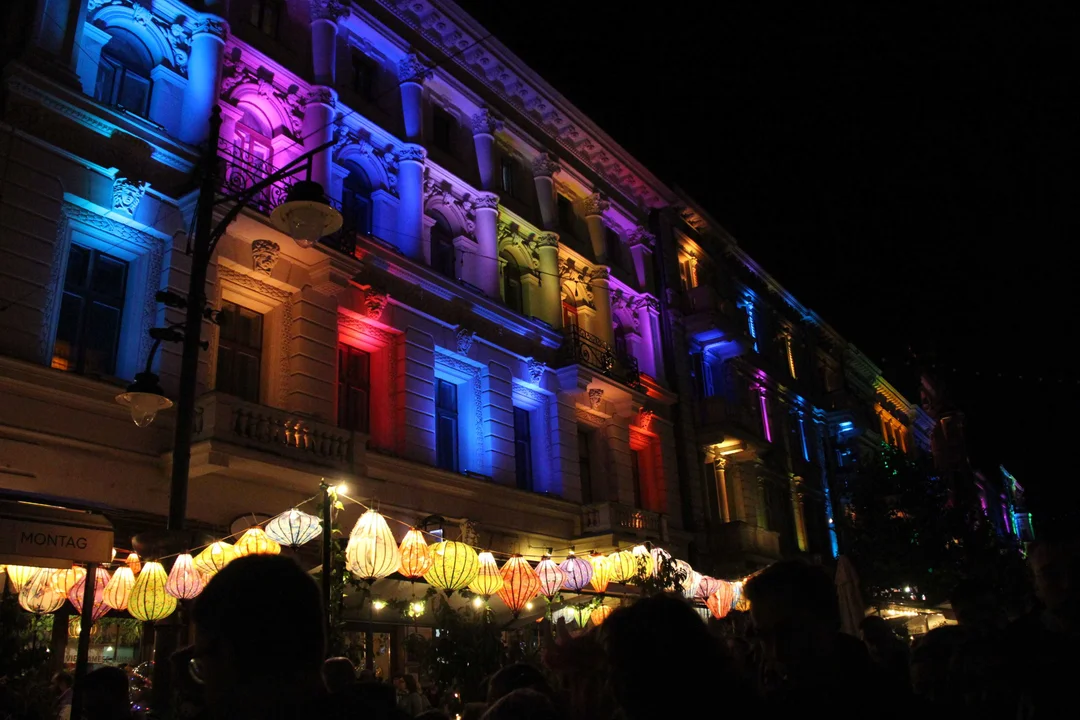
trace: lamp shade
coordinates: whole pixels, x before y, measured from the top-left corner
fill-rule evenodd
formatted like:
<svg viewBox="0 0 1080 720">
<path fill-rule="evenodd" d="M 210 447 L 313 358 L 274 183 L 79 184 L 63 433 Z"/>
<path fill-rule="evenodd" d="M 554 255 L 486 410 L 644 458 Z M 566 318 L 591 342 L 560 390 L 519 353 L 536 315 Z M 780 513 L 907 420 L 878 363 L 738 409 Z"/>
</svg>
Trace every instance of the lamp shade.
<svg viewBox="0 0 1080 720">
<path fill-rule="evenodd" d="M 655 546 L 650 552 L 652 563 L 652 570 L 650 574 L 654 576 L 659 574 L 665 562 L 671 562 L 672 559 L 670 553 L 663 549 Z"/>
<path fill-rule="evenodd" d="M 128 610 L 133 617 L 145 622 L 151 622 L 165 618 L 174 612 L 177 606 L 177 599 L 166 592 L 168 577 L 163 567 L 159 562 L 152 561 L 144 564 L 135 582 L 129 597 Z"/>
<path fill-rule="evenodd" d="M 708 608 L 715 618 L 720 619 L 724 618 L 731 610 L 735 599 L 734 587 L 733 584 L 725 581 L 719 581 L 720 585 L 716 592 L 710 596 L 706 602 Z"/>
<path fill-rule="evenodd" d="M 600 593 L 604 593 L 609 583 L 611 574 L 609 559 L 596 551 L 590 555 L 588 559 L 592 568 L 592 575 L 590 579 L 590 584 L 595 592 Z"/>
<path fill-rule="evenodd" d="M 71 567 L 73 568 L 55 570 L 52 576 L 54 585 L 58 592 L 62 593 L 66 596 L 86 575 L 86 570 L 81 567 Z"/>
<path fill-rule="evenodd" d="M 105 591 L 111 579 L 108 571 L 103 568 L 97 568 L 95 575 L 92 618 L 95 622 L 109 611 L 110 607 L 105 600 Z M 87 578 L 85 572 L 82 578 L 68 591 L 67 598 L 81 617 L 82 612 L 85 587 Z"/>
<path fill-rule="evenodd" d="M 592 621 L 595 626 L 599 626 L 610 616 L 613 611 L 613 608 L 607 605 L 601 605 L 592 611 L 591 618 Z"/>
<path fill-rule="evenodd" d="M 368 510 L 358 520 L 351 533 L 346 549 L 346 567 L 356 577 L 370 581 L 388 576 L 400 568 L 400 549 L 384 517 L 374 510 Z"/>
<path fill-rule="evenodd" d="M 230 562 L 238 557 L 237 553 L 233 545 L 219 540 L 205 548 L 194 560 L 194 567 L 210 578 L 222 569 Z"/>
<path fill-rule="evenodd" d="M 466 588 L 476 577 L 479 571 L 479 557 L 473 548 L 463 543 L 450 541 L 443 541 L 431 547 L 432 566 L 423 578 L 431 586 L 449 592 Z"/>
<path fill-rule="evenodd" d="M 637 562 L 635 557 L 629 550 L 625 550 L 613 553 L 608 558 L 610 575 L 609 576 L 610 582 L 622 583 L 627 581 L 636 575 L 637 569 Z"/>
<path fill-rule="evenodd" d="M 293 508 L 278 515 L 268 522 L 265 529 L 266 534 L 278 544 L 290 547 L 298 547 L 307 543 L 322 533 L 321 520 L 315 516 Z"/>
<path fill-rule="evenodd" d="M 497 593 L 503 586 L 504 580 L 492 554 L 486 551 L 478 554 L 479 565 L 476 577 L 468 587 L 471 591 L 485 597 L 489 597 Z"/>
<path fill-rule="evenodd" d="M 593 571 L 591 563 L 587 560 L 577 557 L 571 550 L 566 559 L 558 566 L 564 574 L 563 588 L 573 591 L 579 591 L 591 582 Z"/>
<path fill-rule="evenodd" d="M 709 576 L 702 576 L 697 588 L 695 596 L 696 600 L 704 602 L 719 589 L 721 581 Z"/>
<path fill-rule="evenodd" d="M 34 576 L 41 568 L 30 566 L 6 565 L 6 572 L 14 594 L 19 594 L 23 588 Z"/>
<path fill-rule="evenodd" d="M 135 576 L 129 567 L 122 565 L 113 574 L 102 595 L 104 602 L 110 607 L 117 610 L 127 610 L 128 602 L 135 580 Z"/>
<path fill-rule="evenodd" d="M 695 599 L 697 590 L 703 576 L 699 572 L 693 571 L 683 586 L 683 594 L 686 599 L 691 600 Z"/>
<path fill-rule="evenodd" d="M 66 598 L 65 594 L 60 592 L 57 588 L 54 579 L 54 570 L 41 567 L 21 589 L 18 598 L 19 605 L 29 612 L 36 614 L 46 614 L 54 612 L 62 606 Z"/>
<path fill-rule="evenodd" d="M 189 600 L 194 598 L 202 592 L 206 585 L 207 579 L 194 565 L 192 555 L 185 553 L 177 557 L 169 574 L 165 589 L 168 594 L 178 599 Z"/>
<path fill-rule="evenodd" d="M 260 554 L 275 555 L 280 554 L 280 546 L 276 541 L 269 537 L 263 529 L 258 527 L 251 527 L 241 536 L 234 546 L 237 557 Z"/>
<path fill-rule="evenodd" d="M 422 531 L 414 528 L 408 531 L 402 541 L 399 548 L 401 559 L 400 573 L 406 577 L 411 578 L 423 577 L 429 570 L 432 564 L 431 554 Z"/>
<path fill-rule="evenodd" d="M 498 594 L 500 598 L 515 616 L 540 592 L 540 581 L 538 575 L 527 560 L 519 555 L 514 555 L 504 563 L 501 573 L 504 583 Z"/>
<path fill-rule="evenodd" d="M 565 579 L 565 573 L 554 562 L 549 556 L 545 556 L 536 567 L 536 572 L 540 581 L 540 592 L 550 599 L 553 596 L 559 591 Z"/>
<path fill-rule="evenodd" d="M 125 564 L 131 569 L 133 576 L 137 577 L 140 573 L 142 565 L 139 557 L 137 553 L 131 551 L 125 561 Z"/>
<path fill-rule="evenodd" d="M 655 573 L 656 565 L 651 552 L 645 545 L 637 545 L 632 550 L 632 555 L 634 556 L 635 566 L 634 576 L 639 576 L 650 577 Z"/>
</svg>

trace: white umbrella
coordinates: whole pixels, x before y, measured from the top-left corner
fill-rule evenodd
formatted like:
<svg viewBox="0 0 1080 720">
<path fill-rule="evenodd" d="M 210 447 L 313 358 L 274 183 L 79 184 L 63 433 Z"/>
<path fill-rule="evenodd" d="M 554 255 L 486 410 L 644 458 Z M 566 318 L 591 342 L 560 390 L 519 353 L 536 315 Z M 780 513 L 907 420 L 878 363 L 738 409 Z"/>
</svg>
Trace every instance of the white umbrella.
<svg viewBox="0 0 1080 720">
<path fill-rule="evenodd" d="M 849 559 L 842 554 L 837 560 L 835 583 L 841 618 L 841 631 L 859 638 L 859 624 L 865 616 L 865 605 L 860 592 L 857 572 Z"/>
</svg>

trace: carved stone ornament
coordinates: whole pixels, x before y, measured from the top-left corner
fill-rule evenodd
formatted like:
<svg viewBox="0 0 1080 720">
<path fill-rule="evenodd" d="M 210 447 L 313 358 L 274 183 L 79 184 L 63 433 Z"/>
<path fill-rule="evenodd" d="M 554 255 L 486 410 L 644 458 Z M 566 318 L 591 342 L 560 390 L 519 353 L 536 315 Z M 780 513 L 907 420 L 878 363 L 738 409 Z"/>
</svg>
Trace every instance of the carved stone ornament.
<svg viewBox="0 0 1080 720">
<path fill-rule="evenodd" d="M 590 388 L 587 392 L 588 399 L 590 407 L 594 410 L 596 410 L 602 401 L 604 394 L 604 389 L 600 388 Z"/>
<path fill-rule="evenodd" d="M 642 408 L 639 413 L 637 425 L 644 431 L 651 431 L 651 428 L 655 413 L 649 410 Z"/>
<path fill-rule="evenodd" d="M 542 153 L 533 160 L 532 168 L 534 177 L 550 177 L 561 168 L 558 161 L 553 155 L 546 153 Z"/>
<path fill-rule="evenodd" d="M 142 181 L 131 181 L 126 178 L 116 178 L 113 185 L 112 202 L 113 210 L 124 213 L 129 217 L 133 217 L 144 195 L 149 183 Z"/>
<path fill-rule="evenodd" d="M 656 239 L 655 235 L 643 227 L 637 227 L 629 234 L 629 243 L 631 247 L 638 245 L 642 245 L 650 249 L 655 248 Z"/>
<path fill-rule="evenodd" d="M 381 317 L 387 305 L 388 305 L 389 295 L 385 293 L 381 293 L 370 289 L 366 294 L 364 299 L 366 311 L 366 317 L 377 322 Z"/>
<path fill-rule="evenodd" d="M 535 248 L 553 247 L 557 249 L 559 242 L 559 236 L 554 233 L 541 233 L 534 238 L 533 243 Z"/>
<path fill-rule="evenodd" d="M 475 339 L 475 332 L 460 326 L 455 332 L 456 346 L 459 353 L 463 355 L 468 355 Z"/>
<path fill-rule="evenodd" d="M 472 130 L 474 135 L 481 134 L 486 134 L 491 135 L 497 130 L 501 128 L 502 124 L 489 109 L 485 108 L 472 116 Z"/>
<path fill-rule="evenodd" d="M 336 103 L 336 93 L 331 88 L 323 86 L 316 86 L 311 88 L 304 100 L 304 105 L 313 104 L 322 104 L 334 107 Z"/>
<path fill-rule="evenodd" d="M 596 215 L 601 215 L 610 208 L 610 202 L 599 193 L 592 193 L 584 198 L 582 202 L 583 206 L 583 211 L 585 216 Z"/>
<path fill-rule="evenodd" d="M 590 274 L 591 281 L 597 281 L 599 280 L 606 281 L 610 279 L 610 272 L 609 268 L 602 266 L 598 266 L 593 268 Z"/>
<path fill-rule="evenodd" d="M 195 23 L 192 35 L 203 34 L 210 34 L 220 39 L 224 40 L 228 37 L 229 25 L 225 20 L 219 17 L 211 15 L 204 15 Z"/>
<path fill-rule="evenodd" d="M 412 161 L 415 162 L 424 162 L 426 158 L 426 151 L 422 146 L 413 144 L 406 144 L 396 151 L 398 162 Z"/>
<path fill-rule="evenodd" d="M 533 358 L 527 358 L 528 374 L 532 383 L 538 385 L 542 382 L 544 374 L 547 370 L 547 365 L 544 363 Z"/>
<path fill-rule="evenodd" d="M 336 0 L 310 0 L 311 20 L 324 19 L 335 21 L 342 17 L 348 16 L 350 12 L 348 6 Z"/>
<path fill-rule="evenodd" d="M 497 210 L 499 205 L 499 197 L 497 194 L 489 193 L 481 193 L 474 198 L 474 209 L 490 209 Z"/>
<path fill-rule="evenodd" d="M 264 239 L 258 239 L 253 241 L 251 247 L 253 263 L 253 269 L 257 272 L 267 275 L 271 275 L 276 264 L 280 253 L 280 246 L 276 243 L 272 241 Z"/>
<path fill-rule="evenodd" d="M 406 82 L 421 83 L 425 79 L 430 78 L 432 73 L 430 68 L 423 62 L 417 54 L 413 53 L 409 53 L 399 61 L 398 68 L 398 77 L 400 82 Z"/>
</svg>

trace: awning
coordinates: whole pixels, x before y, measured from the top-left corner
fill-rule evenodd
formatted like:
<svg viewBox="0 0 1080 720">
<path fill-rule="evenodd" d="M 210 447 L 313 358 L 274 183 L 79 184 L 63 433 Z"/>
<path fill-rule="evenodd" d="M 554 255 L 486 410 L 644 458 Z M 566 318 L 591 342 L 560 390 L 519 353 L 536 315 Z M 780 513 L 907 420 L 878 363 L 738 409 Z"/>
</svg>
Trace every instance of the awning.
<svg viewBox="0 0 1080 720">
<path fill-rule="evenodd" d="M 69 567 L 75 562 L 107 563 L 111 561 L 114 535 L 112 525 L 104 516 L 95 513 L 30 502 L 12 501 L 0 501 L 0 564 L 8 564 L 58 568 Z"/>
</svg>

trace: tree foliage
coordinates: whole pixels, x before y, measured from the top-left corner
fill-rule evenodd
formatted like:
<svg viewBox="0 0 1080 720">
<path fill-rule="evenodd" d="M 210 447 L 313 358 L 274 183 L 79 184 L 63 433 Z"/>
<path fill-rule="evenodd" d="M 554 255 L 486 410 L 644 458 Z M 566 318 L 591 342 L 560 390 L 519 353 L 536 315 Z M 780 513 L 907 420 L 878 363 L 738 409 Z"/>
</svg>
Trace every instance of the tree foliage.
<svg viewBox="0 0 1080 720">
<path fill-rule="evenodd" d="M 430 640 L 415 634 L 408 639 L 410 656 L 419 657 L 422 673 L 433 680 L 440 690 L 457 689 L 463 701 L 484 701 L 484 680 L 502 666 L 505 652 L 501 639 L 501 627 L 494 622 L 489 607 L 474 608 L 471 603 L 456 610 L 443 598 L 435 594 L 430 603 L 434 624 L 438 630 Z"/>
</svg>

